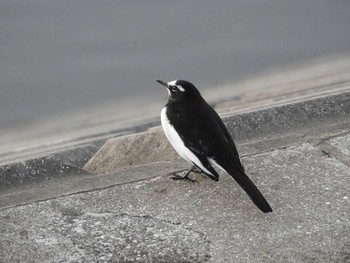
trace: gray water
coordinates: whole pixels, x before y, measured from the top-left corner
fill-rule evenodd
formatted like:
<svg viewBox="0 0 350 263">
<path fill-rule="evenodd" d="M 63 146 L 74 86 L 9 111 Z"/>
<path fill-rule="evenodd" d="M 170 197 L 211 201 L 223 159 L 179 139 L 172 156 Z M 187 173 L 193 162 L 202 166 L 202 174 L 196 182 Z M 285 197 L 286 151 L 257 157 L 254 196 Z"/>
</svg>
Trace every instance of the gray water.
<svg viewBox="0 0 350 263">
<path fill-rule="evenodd" d="M 159 88 L 155 80 L 187 79 L 197 84 L 213 85 L 228 83 L 273 68 L 326 55 L 350 51 L 350 0 L 295 0 L 205 1 L 201 0 L 189 1 L 97 1 L 47 0 L 0 0 L 0 127 L 30 118 L 45 117 L 58 113 L 96 105 L 112 100 L 131 100 L 135 96 L 149 95 L 160 96 Z"/>
</svg>

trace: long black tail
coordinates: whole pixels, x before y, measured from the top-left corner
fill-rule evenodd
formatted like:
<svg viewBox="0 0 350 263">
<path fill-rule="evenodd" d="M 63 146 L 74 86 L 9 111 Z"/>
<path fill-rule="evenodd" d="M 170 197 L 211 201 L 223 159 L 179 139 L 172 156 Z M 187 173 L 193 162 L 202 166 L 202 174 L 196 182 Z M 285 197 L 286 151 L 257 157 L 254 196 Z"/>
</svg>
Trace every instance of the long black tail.
<svg viewBox="0 0 350 263">
<path fill-rule="evenodd" d="M 272 212 L 272 209 L 264 197 L 255 185 L 244 172 L 237 169 L 235 169 L 235 171 L 231 173 L 229 173 L 233 178 L 244 190 L 257 207 L 262 211 L 266 213 L 271 212 Z"/>
</svg>

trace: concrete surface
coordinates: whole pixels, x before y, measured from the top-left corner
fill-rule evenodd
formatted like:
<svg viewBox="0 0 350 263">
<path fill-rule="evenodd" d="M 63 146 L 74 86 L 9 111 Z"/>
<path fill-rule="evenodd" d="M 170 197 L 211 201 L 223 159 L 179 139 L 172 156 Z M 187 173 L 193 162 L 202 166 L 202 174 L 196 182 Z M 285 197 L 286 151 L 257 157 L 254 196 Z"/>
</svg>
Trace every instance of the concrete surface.
<svg viewBox="0 0 350 263">
<path fill-rule="evenodd" d="M 238 148 L 247 172 L 272 206 L 274 213 L 262 214 L 242 190 L 229 176 L 222 174 L 218 183 L 200 174 L 193 175 L 200 183 L 169 180 L 169 173 L 176 171 L 184 171 L 190 166 L 171 153 L 158 128 L 147 129 L 158 124 L 152 120 L 141 125 L 81 138 L 73 143 L 63 141 L 54 147 L 31 150 L 22 155 L 9 155 L 0 166 L 0 262 L 207 262 L 350 262 L 350 207 L 349 203 L 350 175 L 350 97 L 349 82 L 323 82 L 324 90 L 289 100 L 279 98 L 269 105 L 261 104 L 258 108 L 225 115 L 224 120 L 230 130 L 235 136 Z M 229 101 L 218 101 L 216 105 L 229 107 Z M 158 145 L 160 150 L 155 152 L 151 144 Z M 109 140 L 113 135 L 122 136 Z"/>
<path fill-rule="evenodd" d="M 184 169 L 189 166 L 181 160 L 166 161 L 121 169 L 114 173 L 97 175 L 85 174 L 56 178 L 2 190 L 0 196 L 0 257 L 3 262 L 350 262 L 350 215 L 349 196 L 350 156 L 343 148 L 350 141 L 350 120 L 335 118 L 316 127 L 298 128 L 298 133 L 281 133 L 274 136 L 241 142 L 238 146 L 243 156 L 243 162 L 249 175 L 266 197 L 275 212 L 268 214 L 261 213 L 237 184 L 226 175 L 222 175 L 219 184 L 201 175 L 195 175 L 199 183 L 172 180 L 167 176 L 170 172 Z"/>
<path fill-rule="evenodd" d="M 166 174 L 180 167 L 171 163 L 146 167 L 132 168 L 118 173 L 131 174 L 137 170 L 142 171 L 149 176 L 143 180 L 124 183 L 118 183 L 119 175 L 115 173 L 115 184 L 99 188 L 93 187 L 89 190 L 53 198 L 38 202 L 29 202 L 24 205 L 9 204 L 0 210 L 0 257 L 3 262 L 263 262 L 349 262 L 350 258 L 349 176 L 350 168 L 342 163 L 333 153 L 326 154 L 322 149 L 310 142 L 300 142 L 290 146 L 244 156 L 243 161 L 250 176 L 270 202 L 275 212 L 267 215 L 260 212 L 241 189 L 228 176 L 222 175 L 219 184 L 201 175 L 195 176 L 199 183 L 170 180 Z M 350 135 L 349 131 L 335 138 L 348 140 Z M 80 187 L 84 190 L 84 180 L 80 180 Z M 94 180 L 99 181 L 99 176 L 95 176 Z"/>
</svg>

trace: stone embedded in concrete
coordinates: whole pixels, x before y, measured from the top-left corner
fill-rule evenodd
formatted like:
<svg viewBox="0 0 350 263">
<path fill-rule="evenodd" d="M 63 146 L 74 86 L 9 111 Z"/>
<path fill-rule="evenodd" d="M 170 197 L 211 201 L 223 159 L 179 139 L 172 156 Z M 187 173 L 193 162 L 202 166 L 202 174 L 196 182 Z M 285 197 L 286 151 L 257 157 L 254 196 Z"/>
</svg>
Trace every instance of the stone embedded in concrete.
<svg viewBox="0 0 350 263">
<path fill-rule="evenodd" d="M 89 172 L 98 174 L 102 173 L 113 172 L 127 166 L 147 164 L 155 162 L 171 160 L 179 156 L 177 154 L 167 140 L 162 129 L 158 127 L 145 132 L 110 139 L 90 160 L 84 167 L 83 169 Z"/>
</svg>

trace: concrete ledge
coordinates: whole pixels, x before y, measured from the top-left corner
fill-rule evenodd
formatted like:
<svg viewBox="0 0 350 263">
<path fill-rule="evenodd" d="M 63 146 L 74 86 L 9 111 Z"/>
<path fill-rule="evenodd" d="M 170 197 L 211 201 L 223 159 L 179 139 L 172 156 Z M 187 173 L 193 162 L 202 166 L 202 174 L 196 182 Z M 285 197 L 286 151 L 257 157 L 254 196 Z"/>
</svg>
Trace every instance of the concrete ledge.
<svg viewBox="0 0 350 263">
<path fill-rule="evenodd" d="M 239 142 L 250 140 L 254 140 L 294 132 L 300 132 L 305 129 L 319 127 L 321 130 L 323 125 L 328 125 L 333 121 L 339 122 L 340 119 L 348 119 L 350 112 L 350 91 L 338 93 L 271 107 L 254 111 L 237 114 L 231 114 L 223 118 L 224 121 L 233 137 Z M 176 158 L 177 155 L 167 141 L 160 127 L 145 132 L 111 139 L 95 154 L 83 168 L 86 171 L 98 174 L 112 172 L 122 168 L 134 165 L 141 165 L 161 161 L 167 161 Z"/>
<path fill-rule="evenodd" d="M 105 139 L 98 139 L 87 144 L 79 145 L 55 152 L 38 156 L 22 161 L 10 163 L 0 166 L 0 189 L 41 181 L 63 176 L 82 175 L 90 173 L 97 174 L 113 172 L 128 167 L 147 164 L 156 162 L 173 160 L 178 157 L 167 141 L 160 127 L 151 129 L 145 132 L 143 130 L 158 124 L 154 119 L 150 123 L 132 130 L 136 133 L 111 139 L 105 143 Z M 248 112 L 226 115 L 223 119 L 238 145 L 243 143 L 276 137 L 285 138 L 288 134 L 295 133 L 299 135 L 305 133 L 305 130 L 310 129 L 320 132 L 326 127 L 339 122 L 349 122 L 350 106 L 350 90 L 343 90 L 342 92 L 291 102 Z"/>
<path fill-rule="evenodd" d="M 349 119 L 350 109 L 350 85 L 349 90 L 329 95 L 289 103 L 281 105 L 277 105 L 256 111 L 248 112 L 228 116 L 223 120 L 232 134 L 239 141 L 272 136 L 316 126 L 322 126 L 324 121 L 329 120 L 337 121 L 340 119 Z"/>
<path fill-rule="evenodd" d="M 348 262 L 350 257 L 349 206 L 349 186 L 350 160 L 348 147 L 350 143 L 349 92 L 345 92 L 234 115 L 228 115 L 224 119 L 231 131 L 237 126 L 243 126 L 237 131 L 237 143 L 248 174 L 270 203 L 275 212 L 267 214 L 261 213 L 237 184 L 228 176 L 223 173 L 218 183 L 202 175 L 195 175 L 199 183 L 169 180 L 167 173 L 188 168 L 187 162 L 174 160 L 177 156 L 167 143 L 159 127 L 144 132 L 112 139 L 98 151 L 104 166 L 114 165 L 115 157 L 119 157 L 119 165 L 116 172 L 95 175 L 81 170 L 81 165 L 100 147 L 96 145 L 84 146 L 11 165 L 22 165 L 28 169 L 26 176 L 33 179 L 17 186 L 18 177 L 0 191 L 0 262 L 68 262 L 73 261 L 100 262 L 148 262 L 301 262 Z M 34 176 L 28 171 L 38 171 L 38 176 Z M 136 162 L 152 163 L 135 166 Z M 170 158 L 168 162 L 154 160 Z M 100 173 L 98 164 L 94 169 Z M 51 170 L 44 171 L 48 165 Z M 69 164 L 66 169 L 62 164 Z"/>
<path fill-rule="evenodd" d="M 0 167 L 0 191 L 17 185 L 22 185 L 31 183 L 36 181 L 49 180 L 56 177 L 68 176 L 72 174 L 77 175 L 87 173 L 82 170 L 70 164 L 63 162 L 58 161 L 49 156 L 44 156 L 36 159 L 20 162 L 14 164 L 10 164 Z"/>
<path fill-rule="evenodd" d="M 135 133 L 146 130 L 150 127 L 157 125 L 160 121 L 151 119 L 144 123 L 139 124 L 132 127 L 126 128 L 108 133 L 101 133 L 90 138 L 81 138 L 72 144 L 66 142 L 46 148 L 42 149 L 38 152 L 34 151 L 28 154 L 27 151 L 24 155 L 16 154 L 16 160 L 2 158 L 0 162 L 0 190 L 15 187 L 21 185 L 30 184 L 46 180 L 50 180 L 54 178 L 64 177 L 74 175 L 84 175 L 88 173 L 82 169 L 82 168 L 109 138 L 116 136 L 122 136 L 126 134 Z"/>
<path fill-rule="evenodd" d="M 121 185 L 132 182 L 135 182 L 164 175 L 168 171 L 174 171 L 184 169 L 185 167 L 183 162 L 163 162 L 159 163 L 152 163 L 152 165 L 148 165 L 133 167 L 130 169 L 123 169 L 114 173 L 103 174 L 97 176 L 85 173 L 78 173 L 73 176 L 60 177 L 56 176 L 49 180 L 41 180 L 33 181 L 29 184 L 16 185 L 12 185 L 12 187 L 2 188 L 0 192 L 0 209 L 8 207 L 12 207 L 51 199 L 64 196 L 69 196 L 73 194 L 93 191 L 99 189 L 106 189 L 114 186 Z"/>
<path fill-rule="evenodd" d="M 55 152 L 46 154 L 42 156 L 37 156 L 30 159 L 10 163 L 0 166 L 0 190 L 33 183 L 45 180 L 51 180 L 55 178 L 65 177 L 73 175 L 81 175 L 88 174 L 86 171 L 82 170 L 82 166 L 89 160 L 105 141 L 98 141 L 92 143 L 69 148 Z"/>
</svg>

